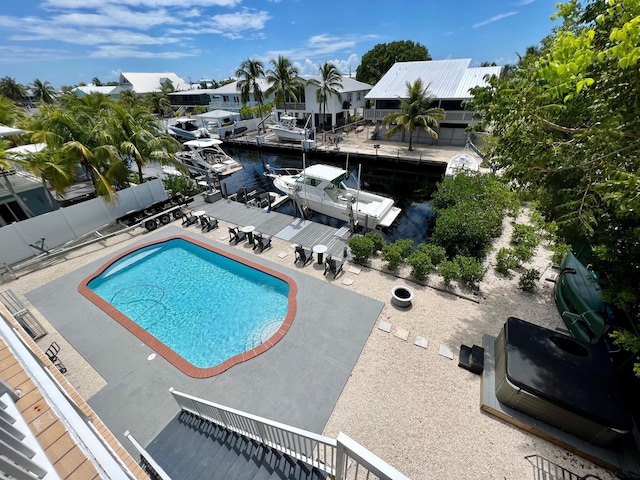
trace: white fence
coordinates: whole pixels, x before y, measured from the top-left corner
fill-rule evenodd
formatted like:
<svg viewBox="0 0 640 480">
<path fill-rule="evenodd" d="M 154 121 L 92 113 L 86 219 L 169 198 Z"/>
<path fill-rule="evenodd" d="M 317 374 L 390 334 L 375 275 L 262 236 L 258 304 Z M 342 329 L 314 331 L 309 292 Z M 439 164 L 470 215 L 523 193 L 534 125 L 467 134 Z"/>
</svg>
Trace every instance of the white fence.
<svg viewBox="0 0 640 480">
<path fill-rule="evenodd" d="M 168 198 L 161 180 L 155 180 L 118 191 L 115 204 L 108 204 L 100 197 L 68 207 L 57 210 L 0 228 L 0 265 L 12 265 L 43 252 L 37 248 L 29 245 L 36 245 L 50 249 L 59 247 L 70 241 L 76 240 L 89 233 L 99 229 L 111 223 L 128 212 L 140 209 Z"/>
<path fill-rule="evenodd" d="M 335 480 L 379 479 L 384 480 L 408 480 L 408 478 L 343 433 L 339 434 L 337 440 L 283 424 L 227 407 L 177 391 L 171 387 L 170 391 L 181 409 L 249 438 L 253 439 L 332 475 Z"/>
</svg>

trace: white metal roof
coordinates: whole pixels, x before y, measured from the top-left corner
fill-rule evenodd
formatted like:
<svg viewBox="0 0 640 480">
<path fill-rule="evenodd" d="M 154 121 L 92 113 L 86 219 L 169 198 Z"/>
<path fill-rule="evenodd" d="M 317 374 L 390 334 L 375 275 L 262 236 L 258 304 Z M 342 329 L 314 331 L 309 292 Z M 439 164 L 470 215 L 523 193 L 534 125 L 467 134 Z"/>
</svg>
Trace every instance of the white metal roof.
<svg viewBox="0 0 640 480">
<path fill-rule="evenodd" d="M 112 94 L 117 87 L 112 85 L 108 86 L 98 86 L 90 84 L 92 85 L 79 86 L 74 88 L 73 91 L 80 91 L 86 94 L 97 93 L 108 95 Z"/>
<path fill-rule="evenodd" d="M 468 68 L 465 72 L 457 88 L 456 93 L 454 98 L 471 98 L 472 96 L 469 92 L 470 89 L 479 86 L 486 86 L 485 76 L 489 75 L 490 76 L 495 75 L 499 77 L 502 67 L 498 66 L 493 67 L 482 67 Z"/>
<path fill-rule="evenodd" d="M 123 72 L 120 75 L 120 84 L 127 83 L 131 84 L 133 92 L 140 94 L 149 93 L 157 91 L 161 91 L 163 83 L 170 81 L 175 90 L 181 90 L 190 89 L 191 85 L 174 73 L 170 72 L 153 73 Z"/>
<path fill-rule="evenodd" d="M 490 67 L 468 68 L 472 59 L 453 59 L 451 60 L 442 60 L 403 62 L 396 62 L 364 98 L 371 99 L 395 99 L 406 96 L 406 84 L 415 82 L 418 78 L 422 79 L 424 85 L 428 87 L 429 94 L 436 99 L 461 99 L 472 98 L 468 90 L 475 86 L 485 84 L 483 78 L 487 73 L 495 73 L 499 74 L 501 67 Z"/>
<path fill-rule="evenodd" d="M 237 89 L 237 84 L 239 80 L 230 83 L 219 87 L 215 89 L 209 89 L 210 93 L 220 95 L 231 95 L 240 93 Z M 266 79 L 261 78 L 256 80 L 261 89 L 263 93 L 270 87 Z"/>
<path fill-rule="evenodd" d="M 338 90 L 341 94 L 350 92 L 365 91 L 372 89 L 372 86 L 366 83 L 358 81 L 354 78 L 350 77 L 341 77 L 342 88 L 338 88 Z M 302 75 L 299 77 L 306 81 L 312 80 L 321 81 L 321 76 L 317 75 Z"/>
<path fill-rule="evenodd" d="M 0 137 L 19 135 L 25 133 L 25 131 L 14 127 L 10 127 L 0 124 Z"/>
</svg>

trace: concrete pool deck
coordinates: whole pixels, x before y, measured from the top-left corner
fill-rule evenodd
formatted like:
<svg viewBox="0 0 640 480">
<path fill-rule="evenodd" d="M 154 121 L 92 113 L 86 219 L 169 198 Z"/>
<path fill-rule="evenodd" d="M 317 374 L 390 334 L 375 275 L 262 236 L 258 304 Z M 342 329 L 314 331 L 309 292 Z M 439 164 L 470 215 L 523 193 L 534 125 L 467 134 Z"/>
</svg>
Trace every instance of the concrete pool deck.
<svg viewBox="0 0 640 480">
<path fill-rule="evenodd" d="M 186 376 L 160 356 L 148 360 L 154 351 L 80 294 L 77 286 L 108 259 L 121 252 L 116 251 L 28 292 L 25 296 L 106 381 L 106 385 L 89 399 L 88 403 L 116 435 L 128 430 L 144 445 L 151 441 L 179 410 L 169 391 L 170 387 L 224 405 L 311 431 L 322 432 L 383 307 L 384 303 L 333 285 L 292 269 L 286 272 L 298 285 L 297 313 L 293 324 L 283 339 L 270 349 L 251 360 L 237 365 L 217 376 L 204 379 L 196 379 Z M 216 243 L 216 247 L 273 269 L 282 268 L 254 254 Z M 143 237 L 143 243 L 179 234 L 185 235 L 185 229 L 171 226 Z M 187 234 L 201 241 L 212 241 L 192 230 Z"/>
</svg>

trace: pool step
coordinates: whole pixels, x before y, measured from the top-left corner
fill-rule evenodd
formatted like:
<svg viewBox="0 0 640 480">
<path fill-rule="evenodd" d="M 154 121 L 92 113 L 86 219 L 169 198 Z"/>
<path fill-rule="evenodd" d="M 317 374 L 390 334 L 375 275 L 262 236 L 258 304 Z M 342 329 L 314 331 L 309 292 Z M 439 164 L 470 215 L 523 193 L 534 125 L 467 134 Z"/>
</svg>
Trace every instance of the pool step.
<svg viewBox="0 0 640 480">
<path fill-rule="evenodd" d="M 185 480 L 197 479 L 226 480 L 246 479 L 263 480 L 325 480 L 328 476 L 319 470 L 262 444 L 207 421 L 195 417 L 186 412 L 182 412 L 172 420 L 148 446 L 147 451 L 171 478 Z"/>
</svg>

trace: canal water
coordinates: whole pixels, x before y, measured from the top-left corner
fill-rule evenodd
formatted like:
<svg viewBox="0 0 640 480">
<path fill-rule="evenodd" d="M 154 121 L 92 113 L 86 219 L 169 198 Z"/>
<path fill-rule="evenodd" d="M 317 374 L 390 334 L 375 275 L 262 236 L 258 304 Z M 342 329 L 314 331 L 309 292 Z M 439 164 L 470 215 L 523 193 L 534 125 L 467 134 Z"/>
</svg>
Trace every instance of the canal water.
<svg viewBox="0 0 640 480">
<path fill-rule="evenodd" d="M 429 200 L 444 175 L 445 165 L 440 168 L 425 164 L 420 165 L 353 155 L 349 159 L 348 171 L 352 174 L 346 184 L 351 187 L 357 188 L 358 169 L 361 165 L 361 189 L 391 197 L 402 210 L 401 214 L 391 227 L 380 231 L 388 242 L 404 238 L 412 238 L 416 244 L 424 242 L 428 239 L 427 220 L 433 216 L 429 204 Z M 276 168 L 302 168 L 302 153 L 296 156 L 226 148 L 225 149 L 232 157 L 241 162 L 244 169 L 220 181 L 224 192 L 231 194 L 243 189 L 265 191 L 277 191 L 269 178 L 264 175 L 266 165 Z M 322 156 L 310 151 L 304 158 L 307 166 L 318 163 L 329 164 L 345 168 L 346 160 L 335 156 Z M 345 222 L 316 213 L 311 216 L 311 220 L 336 227 L 345 226 Z M 276 211 L 292 215 L 296 214 L 292 202 L 287 202 Z"/>
</svg>

